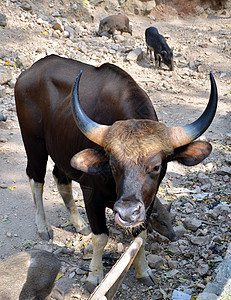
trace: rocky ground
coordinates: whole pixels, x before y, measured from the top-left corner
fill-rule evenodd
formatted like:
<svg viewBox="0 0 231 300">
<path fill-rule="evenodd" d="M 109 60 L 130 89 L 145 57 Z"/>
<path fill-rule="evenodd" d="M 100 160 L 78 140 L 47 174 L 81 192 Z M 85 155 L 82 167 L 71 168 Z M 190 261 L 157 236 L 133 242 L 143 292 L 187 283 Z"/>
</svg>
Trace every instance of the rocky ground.
<svg viewBox="0 0 231 300">
<path fill-rule="evenodd" d="M 61 248 L 70 249 L 69 253 L 60 252 L 59 256 L 72 264 L 63 263 L 57 285 L 65 291 L 67 299 L 87 299 L 90 295 L 85 289 L 86 272 L 80 268 L 88 266 L 91 255 L 91 237 L 76 234 L 68 222 L 66 212 L 51 175 L 52 161 L 49 161 L 44 194 L 47 217 L 54 231 L 54 242 L 43 242 L 37 235 L 34 220 L 34 208 L 29 186 L 25 172 L 26 160 L 15 109 L 13 87 L 19 74 L 37 60 L 52 53 L 72 58 L 98 66 L 105 62 L 111 62 L 126 70 L 150 96 L 160 121 L 168 125 L 184 125 L 196 119 L 204 109 L 207 103 L 210 89 L 209 72 L 212 71 L 217 83 L 219 95 L 219 103 L 216 116 L 212 124 L 201 138 L 210 141 L 213 147 L 213 152 L 205 161 L 198 166 L 187 168 L 175 163 L 169 164 L 168 172 L 157 195 L 165 203 L 172 203 L 172 212 L 176 231 L 180 239 L 176 242 L 170 242 L 165 238 L 154 232 L 148 236 L 146 247 L 149 264 L 156 276 L 156 284 L 152 287 L 141 286 L 136 280 L 133 268 L 130 269 L 114 299 L 181 299 L 176 290 L 184 293 L 185 300 L 189 294 L 194 299 L 216 275 L 217 270 L 225 255 L 231 238 L 231 109 L 231 30 L 230 19 L 231 13 L 228 9 L 216 11 L 201 11 L 202 15 L 183 18 L 167 16 L 162 12 L 153 14 L 146 16 L 128 14 L 133 24 L 133 36 L 126 34 L 116 36 L 114 41 L 106 36 L 100 37 L 96 36 L 99 19 L 109 14 L 101 7 L 88 7 L 94 17 L 92 22 L 81 21 L 73 14 L 65 14 L 65 6 L 60 2 L 58 6 L 51 3 L 46 9 L 38 5 L 29 9 L 13 1 L 0 1 L 1 12 L 6 18 L 6 25 L 0 25 L 0 113 L 3 120 L 0 125 L 0 258 L 5 257 L 23 250 L 34 249 L 42 249 L 59 252 Z M 175 69 L 171 72 L 166 69 L 156 70 L 146 55 L 144 36 L 145 28 L 152 25 L 157 27 L 166 38 L 169 45 L 174 48 Z M 105 253 L 105 274 L 111 267 L 130 243 L 130 237 L 115 224 L 112 211 L 108 210 L 107 214 L 110 237 Z M 76 202 L 84 218 L 86 218 L 82 196 L 78 184 L 73 184 Z M 4 123 L 4 115 L 7 119 Z"/>
</svg>

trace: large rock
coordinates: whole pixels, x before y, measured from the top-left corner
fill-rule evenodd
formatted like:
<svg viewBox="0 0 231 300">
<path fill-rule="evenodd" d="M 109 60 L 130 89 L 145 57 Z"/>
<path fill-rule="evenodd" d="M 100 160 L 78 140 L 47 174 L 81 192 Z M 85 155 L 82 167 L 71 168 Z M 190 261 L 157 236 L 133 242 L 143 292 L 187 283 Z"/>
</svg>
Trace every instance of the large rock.
<svg viewBox="0 0 231 300">
<path fill-rule="evenodd" d="M 122 8 L 126 11 L 131 11 L 131 12 L 136 14 L 145 15 L 150 14 L 152 10 L 156 7 L 156 1 L 154 0 L 147 1 L 137 0 L 129 0 L 125 1 L 121 4 Z"/>
<path fill-rule="evenodd" d="M 127 60 L 131 62 L 134 61 L 132 62 L 140 61 L 143 57 L 143 52 L 141 48 L 138 48 L 130 52 L 129 53 L 127 56 Z"/>
</svg>

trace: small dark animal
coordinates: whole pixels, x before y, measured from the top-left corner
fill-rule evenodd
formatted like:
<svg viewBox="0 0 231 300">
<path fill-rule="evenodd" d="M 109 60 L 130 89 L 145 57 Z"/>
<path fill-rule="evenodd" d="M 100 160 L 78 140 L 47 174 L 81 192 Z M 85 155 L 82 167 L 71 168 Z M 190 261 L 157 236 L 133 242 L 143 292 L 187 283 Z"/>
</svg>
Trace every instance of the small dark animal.
<svg viewBox="0 0 231 300">
<path fill-rule="evenodd" d="M 53 284 L 60 268 L 61 264 L 58 258 L 57 258 L 50 252 L 38 250 L 34 250 L 26 252 L 21 252 L 4 259 L 0 261 L 0 300 L 29 300 L 33 299 L 46 300 L 50 299 L 51 294 L 53 299 L 61 300 L 64 299 L 64 293 Z"/>
<path fill-rule="evenodd" d="M 112 35 L 113 38 L 114 36 L 114 34 L 116 30 L 120 31 L 121 35 L 122 35 L 123 32 L 127 32 L 131 34 L 132 36 L 132 27 L 129 23 L 129 20 L 127 16 L 122 14 L 117 14 L 119 15 L 112 15 L 105 18 L 100 21 L 98 32 L 98 35 L 100 35 L 104 32 L 107 32 Z"/>
<path fill-rule="evenodd" d="M 154 203 L 150 218 L 150 224 L 151 228 L 167 238 L 171 241 L 176 241 L 177 237 L 172 224 L 172 217 L 170 212 L 171 208 L 171 204 L 170 203 L 167 207 L 163 206 L 159 199 L 156 196 Z"/>
<path fill-rule="evenodd" d="M 194 141 L 210 126 L 216 111 L 218 95 L 214 78 L 210 75 L 211 85 L 211 92 L 209 102 L 206 109 L 200 117 L 191 124 L 183 126 L 169 127 L 159 122 L 151 101 L 146 92 L 133 80 L 131 76 L 117 66 L 107 63 L 97 67 L 57 56 L 51 55 L 38 61 L 19 76 L 15 86 L 15 96 L 17 112 L 23 140 L 27 156 L 27 166 L 26 171 L 29 178 L 36 207 L 36 222 L 40 236 L 48 240 L 53 237 L 50 225 L 46 221 L 42 197 L 48 154 L 55 163 L 53 173 L 60 193 L 64 201 L 73 224 L 78 232 L 85 233 L 86 225 L 76 207 L 72 194 L 71 180 L 79 182 L 82 190 L 88 218 L 92 231 L 93 253 L 87 284 L 90 290 L 96 286 L 103 278 L 102 254 L 108 239 L 108 230 L 106 224 L 105 207 L 113 208 L 115 215 L 115 221 L 121 226 L 130 230 L 134 236 L 140 233 L 145 243 L 146 229 L 145 224 L 155 204 L 155 198 L 160 184 L 165 175 L 168 162 L 177 161 L 185 165 L 190 166 L 198 164 L 210 154 L 212 147 L 207 141 Z M 133 263 L 136 271 L 137 278 L 142 282 L 149 285 L 153 284 L 155 279 L 145 257 L 145 252 L 143 244 Z"/>
<path fill-rule="evenodd" d="M 154 52 L 155 62 L 156 67 L 161 67 L 161 62 L 168 66 L 170 70 L 173 70 L 173 52 L 169 47 L 164 37 L 158 32 L 157 28 L 153 27 L 150 27 L 145 30 L 145 37 L 147 48 L 147 56 L 149 51 L 150 53 L 151 62 L 152 60 L 153 62 L 152 51 Z"/>
</svg>

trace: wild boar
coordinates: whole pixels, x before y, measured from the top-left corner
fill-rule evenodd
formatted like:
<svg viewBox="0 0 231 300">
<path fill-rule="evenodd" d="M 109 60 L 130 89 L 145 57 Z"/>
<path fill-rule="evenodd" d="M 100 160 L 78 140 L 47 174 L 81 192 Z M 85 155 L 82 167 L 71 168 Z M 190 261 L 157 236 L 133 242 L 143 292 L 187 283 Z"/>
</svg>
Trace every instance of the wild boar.
<svg viewBox="0 0 231 300">
<path fill-rule="evenodd" d="M 114 36 L 114 34 L 116 30 L 120 31 L 121 35 L 122 35 L 123 32 L 127 32 L 131 34 L 132 36 L 132 27 L 129 23 L 129 20 L 127 16 L 122 14 L 117 14 L 119 15 L 111 15 L 101 20 L 100 22 L 98 31 L 98 35 L 100 35 L 104 32 L 107 32 L 112 35 L 113 38 Z"/>
<path fill-rule="evenodd" d="M 150 218 L 150 222 L 151 228 L 166 237 L 171 241 L 176 241 L 177 239 L 176 233 L 174 231 L 172 223 L 172 217 L 170 212 L 171 206 L 171 204 L 166 207 L 162 204 L 158 198 L 156 196 L 154 203 Z"/>
<path fill-rule="evenodd" d="M 53 299 L 62 300 L 64 299 L 64 293 L 55 286 L 54 282 L 60 268 L 61 264 L 58 258 L 57 258 L 50 252 L 38 250 L 33 250 L 26 252 L 21 252 L 4 259 L 0 261 L 0 299 L 15 300 L 17 299 L 22 300 L 30 300 L 35 299 L 46 300 L 50 299 L 51 293 Z"/>
<path fill-rule="evenodd" d="M 173 53 L 172 49 L 170 49 L 164 37 L 158 32 L 157 28 L 153 27 L 150 27 L 145 30 L 145 39 L 147 47 L 147 56 L 149 51 L 150 53 L 151 62 L 152 60 L 153 62 L 152 51 L 154 52 L 155 62 L 156 68 L 161 67 L 161 62 L 168 66 L 170 70 L 173 70 Z"/>
</svg>

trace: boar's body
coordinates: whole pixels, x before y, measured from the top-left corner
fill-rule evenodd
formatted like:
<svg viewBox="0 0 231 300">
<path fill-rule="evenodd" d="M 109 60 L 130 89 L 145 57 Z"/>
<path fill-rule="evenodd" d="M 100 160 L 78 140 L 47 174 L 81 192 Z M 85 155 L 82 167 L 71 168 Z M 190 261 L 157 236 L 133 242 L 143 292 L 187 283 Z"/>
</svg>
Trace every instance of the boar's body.
<svg viewBox="0 0 231 300">
<path fill-rule="evenodd" d="M 116 30 L 120 31 L 121 35 L 122 35 L 123 32 L 127 32 L 131 34 L 132 36 L 132 27 L 129 23 L 129 20 L 127 16 L 122 14 L 118 14 L 120 15 L 112 15 L 107 17 L 100 21 L 98 33 L 98 35 L 100 35 L 104 32 L 107 32 L 113 36 Z"/>
<path fill-rule="evenodd" d="M 59 271 L 61 264 L 59 260 L 50 252 L 38 250 L 33 250 L 28 252 L 21 252 L 4 259 L 0 261 L 0 299 L 15 300 L 17 299 L 22 300 L 26 300 L 37 299 L 46 300 L 50 299 L 50 295 L 52 294 L 52 298 L 60 300 L 64 299 L 64 295 L 62 291 L 57 288 L 54 283 L 56 277 Z"/>
<path fill-rule="evenodd" d="M 150 57 L 152 62 L 153 61 L 152 54 L 152 50 L 154 53 L 156 67 L 161 67 L 161 62 L 168 66 L 170 70 L 173 70 L 173 53 L 171 49 L 169 47 L 164 37 L 158 32 L 157 28 L 153 27 L 150 27 L 145 30 L 145 39 L 147 47 L 147 56 L 149 51 L 150 53 Z"/>
</svg>

